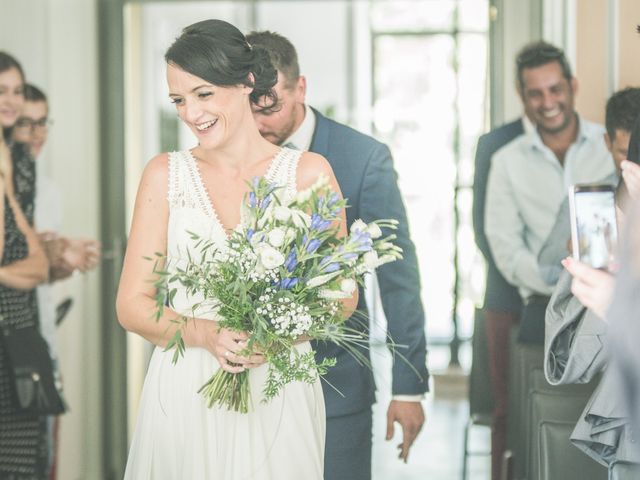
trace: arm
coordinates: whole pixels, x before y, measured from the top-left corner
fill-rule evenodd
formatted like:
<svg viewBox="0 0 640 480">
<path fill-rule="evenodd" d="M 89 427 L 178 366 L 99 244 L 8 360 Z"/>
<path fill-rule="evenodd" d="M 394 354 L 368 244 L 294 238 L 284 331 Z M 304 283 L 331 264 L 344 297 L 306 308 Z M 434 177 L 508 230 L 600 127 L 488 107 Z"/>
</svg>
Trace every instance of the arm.
<svg viewBox="0 0 640 480">
<path fill-rule="evenodd" d="M 556 221 L 549 235 L 545 241 L 537 257 L 540 274 L 546 283 L 551 286 L 555 285 L 563 269 L 561 262 L 569 253 L 567 247 L 569 241 L 571 236 L 569 202 L 566 198 L 562 204 L 556 217 Z"/>
<path fill-rule="evenodd" d="M 407 217 L 401 194 L 397 184 L 397 177 L 389 149 L 383 145 L 377 145 L 370 155 L 370 159 L 363 181 L 359 207 L 363 220 L 367 222 L 382 218 L 391 218 L 399 221 L 398 229 L 394 232 L 397 236 L 395 243 L 403 249 L 403 259 L 380 267 L 377 272 L 382 304 L 388 323 L 388 333 L 392 342 L 408 346 L 397 351 L 405 358 L 395 358 L 393 365 L 392 391 L 394 398 L 389 406 L 387 414 L 387 441 L 393 437 L 394 421 L 401 424 L 403 432 L 403 442 L 398 446 L 400 450 L 399 457 L 406 462 L 410 448 L 424 422 L 424 415 L 420 399 L 428 389 L 428 373 L 426 365 L 426 345 L 424 315 L 421 298 L 420 278 L 415 248 L 410 238 Z M 404 398 L 413 401 L 401 401 L 395 397 L 399 395 L 409 395 L 414 397 Z"/>
<path fill-rule="evenodd" d="M 338 184 L 331 166 L 325 158 L 318 154 L 310 152 L 304 152 L 301 157 L 298 165 L 296 182 L 298 191 L 308 188 L 315 183 L 319 176 L 323 174 L 328 177 L 330 188 L 339 195 L 340 199 L 344 198 Z M 342 300 L 344 318 L 349 318 L 357 308 L 359 293 L 357 287 L 352 296 Z M 346 214 L 344 208 L 340 213 L 340 222 L 337 237 L 341 238 L 347 235 Z"/>
<path fill-rule="evenodd" d="M 28 251 L 27 257 L 4 266 L 0 268 L 0 283 L 10 288 L 28 290 L 35 288 L 38 285 L 47 281 L 48 277 L 48 262 L 36 234 L 28 223 L 18 204 L 10 190 L 7 189 L 8 204 L 14 214 L 17 226 L 26 239 Z"/>
<path fill-rule="evenodd" d="M 150 161 L 143 173 L 135 204 L 133 218 L 116 301 L 116 310 L 119 322 L 126 330 L 137 333 L 158 346 L 165 347 L 179 326 L 171 321 L 181 317 L 178 313 L 168 308 L 164 309 L 163 315 L 157 321 L 153 320 L 156 309 L 154 296 L 157 292 L 151 280 L 156 277 L 153 272 L 153 262 L 143 258 L 152 256 L 156 253 L 167 254 L 167 227 L 169 215 L 169 208 L 167 200 L 168 170 L 167 154 L 156 157 Z M 234 354 L 245 348 L 242 342 L 248 338 L 246 334 L 219 329 L 216 321 L 195 318 L 190 318 L 183 327 L 182 336 L 186 347 L 198 347 L 207 349 L 215 356 L 222 368 L 232 373 L 237 373 L 253 365 L 257 359 L 240 357 Z M 228 364 L 227 359 L 240 366 L 235 367 Z M 234 355 L 224 355 L 231 351 Z"/>
<path fill-rule="evenodd" d="M 524 240 L 525 225 L 518 210 L 517 201 L 517 194 L 513 189 L 506 166 L 509 159 L 503 156 L 498 152 L 494 157 L 489 175 L 485 219 L 485 228 L 490 247 L 498 269 L 510 284 L 540 293 L 546 293 L 550 291 L 550 287 L 546 285 L 540 276 L 536 257 L 528 248 Z"/>
</svg>

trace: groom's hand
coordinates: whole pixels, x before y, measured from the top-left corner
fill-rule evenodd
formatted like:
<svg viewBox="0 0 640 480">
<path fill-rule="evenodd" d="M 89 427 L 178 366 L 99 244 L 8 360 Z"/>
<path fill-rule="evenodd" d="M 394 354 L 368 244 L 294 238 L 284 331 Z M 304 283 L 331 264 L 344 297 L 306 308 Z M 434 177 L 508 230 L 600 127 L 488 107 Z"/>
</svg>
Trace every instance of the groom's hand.
<svg viewBox="0 0 640 480">
<path fill-rule="evenodd" d="M 386 440 L 390 440 L 394 434 L 394 423 L 397 422 L 401 425 L 403 432 L 403 442 L 397 446 L 400 451 L 399 456 L 406 464 L 408 457 L 409 451 L 415 439 L 420 431 L 425 420 L 424 413 L 421 402 L 392 400 L 387 411 L 387 427 Z"/>
</svg>

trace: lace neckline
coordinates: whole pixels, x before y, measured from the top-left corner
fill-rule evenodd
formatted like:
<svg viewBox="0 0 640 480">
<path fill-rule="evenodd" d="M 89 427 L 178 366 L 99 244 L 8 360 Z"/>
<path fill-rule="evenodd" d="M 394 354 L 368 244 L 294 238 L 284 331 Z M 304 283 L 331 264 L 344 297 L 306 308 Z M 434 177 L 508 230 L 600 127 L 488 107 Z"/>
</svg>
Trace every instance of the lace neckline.
<svg viewBox="0 0 640 480">
<path fill-rule="evenodd" d="M 227 231 L 220 220 L 208 190 L 202 179 L 201 172 L 196 159 L 191 150 L 186 150 L 186 156 L 190 163 L 191 177 L 192 183 L 195 187 L 199 205 L 202 207 L 207 216 L 213 219 L 215 223 L 226 238 L 230 238 L 228 232 L 234 231 L 242 222 L 242 213 L 241 213 L 239 222 L 234 228 Z M 287 149 L 281 147 L 279 151 L 272 158 L 264 176 L 268 180 L 273 181 L 274 172 L 277 172 L 281 159 L 286 158 L 285 153 Z"/>
</svg>

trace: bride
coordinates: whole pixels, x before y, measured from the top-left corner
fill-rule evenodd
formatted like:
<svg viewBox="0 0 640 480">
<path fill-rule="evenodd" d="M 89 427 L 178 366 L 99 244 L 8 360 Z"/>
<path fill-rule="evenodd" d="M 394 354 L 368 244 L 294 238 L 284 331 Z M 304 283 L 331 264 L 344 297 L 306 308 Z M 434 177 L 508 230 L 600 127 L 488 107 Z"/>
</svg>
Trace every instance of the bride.
<svg viewBox="0 0 640 480">
<path fill-rule="evenodd" d="M 224 250 L 228 233 L 240 223 L 240 208 L 250 179 L 260 175 L 280 185 L 289 196 L 313 184 L 322 173 L 327 176 L 334 191 L 341 193 L 328 162 L 317 154 L 276 147 L 261 137 L 252 117 L 252 103 L 276 109 L 280 106 L 272 89 L 278 77 L 265 51 L 252 48 L 238 28 L 219 20 L 207 20 L 187 27 L 166 53 L 168 93 L 179 117 L 195 133 L 199 144 L 191 150 L 161 154 L 148 161 L 140 183 L 117 299 L 117 316 L 124 329 L 137 333 L 156 345 L 144 384 L 137 423 L 128 458 L 125 479 L 255 480 L 322 479 L 325 423 L 323 395 L 319 380 L 313 385 L 298 382 L 287 385 L 279 396 L 264 406 L 260 401 L 267 368 L 259 352 L 246 357 L 237 355 L 246 345 L 247 334 L 219 328 L 214 314 L 203 313 L 188 321 L 183 333 L 187 352 L 174 364 L 170 361 L 174 352 L 163 350 L 177 327 L 173 320 L 182 315 L 191 316 L 195 300 L 180 290 L 174 299 L 175 310 L 167 309 L 156 323 L 152 263 L 144 258 L 159 252 L 167 254 L 170 270 L 180 265 L 181 256 L 194 245 L 188 230 L 212 241 Z M 251 408 L 247 415 L 216 407 L 209 409 L 197 390 L 219 367 L 234 374 L 250 368 Z M 357 305 L 357 293 L 345 302 L 345 316 L 350 315 Z M 309 341 L 295 346 L 302 351 L 310 351 Z M 346 234 L 344 210 L 339 234 Z"/>
</svg>

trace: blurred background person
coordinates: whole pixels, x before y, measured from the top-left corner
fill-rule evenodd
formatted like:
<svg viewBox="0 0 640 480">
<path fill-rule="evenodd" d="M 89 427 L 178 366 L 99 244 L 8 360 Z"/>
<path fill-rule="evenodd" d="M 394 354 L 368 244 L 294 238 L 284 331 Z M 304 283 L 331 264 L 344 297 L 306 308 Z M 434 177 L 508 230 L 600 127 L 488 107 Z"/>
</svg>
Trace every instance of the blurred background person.
<svg viewBox="0 0 640 480">
<path fill-rule="evenodd" d="M 100 256 L 100 247 L 97 241 L 84 238 L 71 238 L 59 235 L 62 228 L 63 216 L 63 205 L 61 192 L 55 183 L 46 175 L 42 151 L 48 137 L 48 128 L 51 123 L 47 96 L 37 87 L 30 84 L 24 84 L 24 102 L 21 113 L 12 130 L 12 137 L 15 143 L 23 144 L 31 159 L 36 162 L 34 225 L 49 262 L 49 282 L 39 286 L 37 290 L 40 329 L 49 346 L 51 356 L 61 385 L 58 368 L 58 358 L 55 327 L 62 319 L 57 313 L 55 296 L 50 283 L 68 278 L 76 271 L 84 272 L 94 268 L 98 263 Z M 56 461 L 58 420 L 51 419 L 49 427 L 50 480 L 56 479 Z"/>
<path fill-rule="evenodd" d="M 13 162 L 24 161 L 26 157 L 12 159 L 5 139 L 9 138 L 23 106 L 24 76 L 21 66 L 13 57 L 4 52 L 0 52 L 0 123 L 3 129 L 3 135 L 0 144 L 0 170 L 2 177 L 0 184 L 0 242 L 2 257 L 0 268 L 0 326 L 2 330 L 38 326 L 38 314 L 35 287 L 47 280 L 48 268 L 46 257 L 35 233 L 31 228 L 14 195 L 11 168 Z M 0 433 L 0 478 L 21 479 L 43 479 L 47 468 L 46 416 L 26 413 L 17 408 L 17 394 L 5 345 L 0 341 Z"/>
<path fill-rule="evenodd" d="M 605 177 L 595 182 L 615 186 L 620 184 L 616 197 L 623 195 L 626 189 L 624 181 L 621 184 L 623 163 L 629 172 L 640 172 L 640 166 L 632 162 L 626 161 L 629 156 L 630 137 L 636 119 L 640 113 L 640 88 L 629 87 L 613 94 L 607 101 L 605 120 L 605 142 L 610 153 L 610 160 L 616 169 Z M 561 262 L 570 252 L 568 248 L 571 234 L 570 224 L 569 201 L 567 197 L 559 209 L 554 226 L 538 254 L 538 264 L 541 276 L 550 285 L 555 285 L 563 269 Z"/>
</svg>

